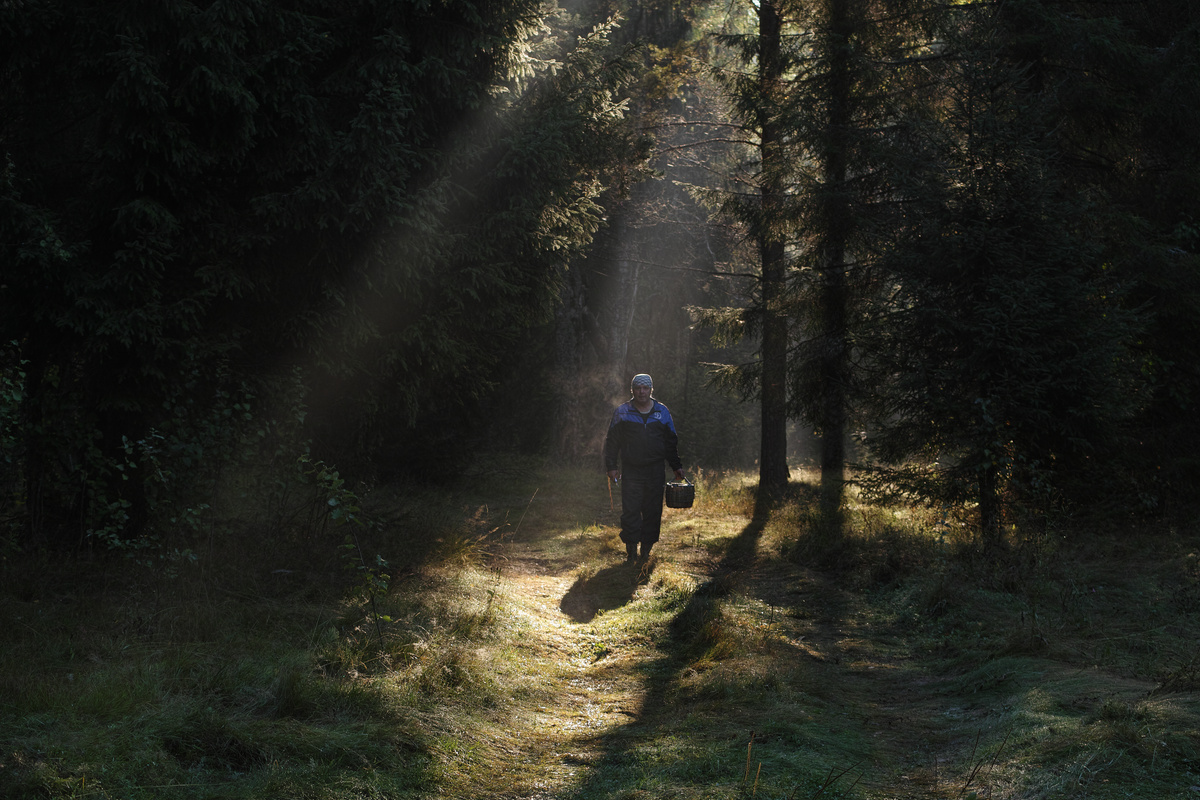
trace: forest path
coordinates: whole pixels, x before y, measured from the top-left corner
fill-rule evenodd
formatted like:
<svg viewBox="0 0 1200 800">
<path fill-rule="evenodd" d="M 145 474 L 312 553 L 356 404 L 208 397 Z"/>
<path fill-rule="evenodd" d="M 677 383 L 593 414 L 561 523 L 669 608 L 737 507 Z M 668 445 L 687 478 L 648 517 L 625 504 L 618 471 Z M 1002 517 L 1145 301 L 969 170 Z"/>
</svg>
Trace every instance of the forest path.
<svg viewBox="0 0 1200 800">
<path fill-rule="evenodd" d="M 880 638 L 848 593 L 812 571 L 778 558 L 775 543 L 762 540 L 763 524 L 732 512 L 666 510 L 662 540 L 648 566 L 625 564 L 615 514 L 604 501 L 587 525 L 565 524 L 560 515 L 522 517 L 521 532 L 508 538 L 496 555 L 506 606 L 521 628 L 516 669 L 528 690 L 486 759 L 487 766 L 463 793 L 509 800 L 587 800 L 591 798 L 654 796 L 671 780 L 660 773 L 637 775 L 637 766 L 663 737 L 677 739 L 681 729 L 698 739 L 717 740 L 732 759 L 706 786 L 689 785 L 676 797 L 730 797 L 749 787 L 741 764 L 752 736 L 760 752 L 771 753 L 772 739 L 757 696 L 746 700 L 760 709 L 747 713 L 736 701 L 705 710 L 714 715 L 712 725 L 696 727 L 698 704 L 679 706 L 672 699 L 696 674 L 677 624 L 710 586 L 735 593 L 756 617 L 731 621 L 731 627 L 754 628 L 755 651 L 743 662 L 733 656 L 716 667 L 773 686 L 776 673 L 800 678 L 824 699 L 826 719 L 812 724 L 829 727 L 829 775 L 844 773 L 842 787 L 859 780 L 858 792 L 895 798 L 959 797 L 963 778 L 946 767 L 952 753 L 971 746 L 946 723 L 949 704 L 931 691 L 932 677 L 914 673 L 908 656 L 895 639 Z M 665 625 L 647 625 L 657 595 L 682 585 L 693 589 L 692 601 Z M 713 768 L 699 762 L 689 767 L 695 777 Z M 779 767 L 776 782 L 795 781 Z M 776 735 L 774 745 L 781 753 L 788 743 Z M 815 785 L 795 797 L 814 796 Z"/>
<path fill-rule="evenodd" d="M 608 640 L 595 623 L 598 616 L 624 607 L 648 591 L 657 556 L 649 564 L 626 565 L 615 524 L 590 525 L 582 530 L 539 526 L 535 519 L 524 534 L 507 540 L 498 555 L 505 586 L 506 607 L 520 620 L 522 668 L 537 688 L 530 696 L 535 700 L 511 721 L 512 747 L 509 757 L 492 761 L 492 769 L 475 779 L 488 796 L 502 800 L 563 800 L 579 796 L 580 787 L 592 780 L 608 755 L 606 741 L 640 716 L 647 687 L 637 665 L 653 655 L 645 648 L 631 649 Z M 671 557 L 677 569 L 696 571 L 700 566 L 683 557 Z M 595 510 L 597 519 L 616 517 L 609 508 Z"/>
</svg>

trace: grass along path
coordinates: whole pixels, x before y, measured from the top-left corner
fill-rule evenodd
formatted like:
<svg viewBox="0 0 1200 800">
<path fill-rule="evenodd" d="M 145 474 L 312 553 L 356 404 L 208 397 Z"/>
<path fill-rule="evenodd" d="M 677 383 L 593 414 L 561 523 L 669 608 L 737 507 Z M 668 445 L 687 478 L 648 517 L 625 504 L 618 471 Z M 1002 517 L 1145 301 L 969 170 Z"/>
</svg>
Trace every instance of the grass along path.
<svg viewBox="0 0 1200 800">
<path fill-rule="evenodd" d="M 509 680 L 537 687 L 514 703 L 499 746 L 480 740 L 486 756 L 447 786 L 451 796 L 573 800 L 601 798 L 731 798 L 1200 797 L 1195 672 L 1183 693 L 1151 700 L 1160 682 L 1116 655 L 1108 668 L 1094 662 L 1094 619 L 1036 610 L 1039 593 L 1062 592 L 1059 578 L 1007 591 L 966 583 L 959 568 L 930 561 L 928 543 L 914 546 L 896 526 L 865 525 L 868 529 L 835 570 L 809 568 L 784 555 L 804 523 L 802 508 L 755 519 L 744 495 L 725 487 L 687 511 L 666 510 L 662 542 L 646 567 L 627 567 L 606 495 L 570 482 L 535 494 L 515 532 L 494 555 L 505 605 L 519 627 Z M 1197 631 L 1178 627 L 1174 647 Z M 1086 571 L 1074 576 L 1086 583 L 1098 576 Z"/>
<path fill-rule="evenodd" d="M 920 696 L 930 680 L 913 677 L 902 644 L 875 638 L 869 613 L 830 581 L 780 558 L 778 530 L 746 516 L 744 503 L 709 501 L 702 510 L 665 511 L 663 541 L 648 565 L 626 566 L 613 513 L 590 497 L 595 524 L 564 524 L 564 498 L 539 492 L 518 530 L 496 555 L 510 612 L 520 621 L 520 663 L 540 688 L 533 703 L 513 715 L 504 746 L 460 791 L 466 796 L 519 798 L 848 796 L 943 797 L 958 779 L 945 751 L 961 747 L 937 702 Z M 911 712 L 919 703 L 927 705 L 917 719 Z"/>
<path fill-rule="evenodd" d="M 432 800 L 631 800 L 635 798 L 821 800 L 1200 798 L 1200 539 L 1195 525 L 1158 529 L 1134 523 L 1019 539 L 1003 557 L 982 559 L 951 521 L 915 518 L 910 510 L 852 506 L 843 538 L 820 543 L 810 534 L 811 502 L 800 479 L 790 501 L 757 517 L 744 479 L 702 480 L 695 509 L 666 512 L 662 542 L 645 570 L 626 567 L 603 479 L 591 471 L 543 472 L 525 465 L 473 481 L 464 495 L 422 495 L 405 486 L 373 498 L 363 548 L 399 566 L 377 608 L 346 584 L 345 530 L 322 527 L 262 537 L 263 522 L 232 515 L 203 571 L 164 572 L 155 564 L 108 562 L 55 573 L 33 561 L 5 571 L 0 616 L 0 797 L 108 800 Z M 318 493 L 298 507 L 325 506 Z"/>
</svg>

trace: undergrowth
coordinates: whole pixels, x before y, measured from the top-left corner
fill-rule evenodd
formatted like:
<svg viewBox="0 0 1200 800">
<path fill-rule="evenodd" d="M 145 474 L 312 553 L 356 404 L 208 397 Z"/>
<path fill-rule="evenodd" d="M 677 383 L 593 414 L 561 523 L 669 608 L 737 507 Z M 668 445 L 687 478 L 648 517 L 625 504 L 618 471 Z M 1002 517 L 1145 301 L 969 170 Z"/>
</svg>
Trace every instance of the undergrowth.
<svg viewBox="0 0 1200 800">
<path fill-rule="evenodd" d="M 1193 797 L 1200 782 L 1200 539 L 1192 527 L 1011 527 L 1003 550 L 982 551 L 965 522 L 939 510 L 847 504 L 843 526 L 832 535 L 814 515 L 815 494 L 800 476 L 791 495 L 764 512 L 749 476 L 696 473 L 697 505 L 668 513 L 656 559 L 636 569 L 625 565 L 603 481 L 596 474 L 517 463 L 500 470 L 484 464 L 460 492 L 351 490 L 326 476 L 357 528 L 351 551 L 342 525 L 325 524 L 256 540 L 253 526 L 280 517 L 226 514 L 229 536 L 214 536 L 196 565 L 158 576 L 118 559 L 59 564 L 28 557 L 23 578 L 7 580 L 0 612 L 0 796 L 19 798 L 397 798 L 537 796 L 565 800 L 612 798 L 1051 798 Z M 525 605 L 556 576 L 571 586 L 545 602 L 560 609 L 551 624 Z M 604 713 L 583 725 L 584 716 L 580 698 Z M 529 561 L 519 568 L 511 559 L 517 544 Z"/>
</svg>

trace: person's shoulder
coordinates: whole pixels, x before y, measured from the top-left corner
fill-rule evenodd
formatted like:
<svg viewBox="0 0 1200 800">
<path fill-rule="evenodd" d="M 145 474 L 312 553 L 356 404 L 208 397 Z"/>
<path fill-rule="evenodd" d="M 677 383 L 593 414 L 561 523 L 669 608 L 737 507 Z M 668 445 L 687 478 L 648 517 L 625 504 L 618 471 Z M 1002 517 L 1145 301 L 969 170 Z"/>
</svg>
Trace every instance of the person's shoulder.
<svg viewBox="0 0 1200 800">
<path fill-rule="evenodd" d="M 669 408 L 666 404 L 656 401 L 651 414 L 656 418 L 666 421 L 670 421 L 673 425 L 673 416 Z"/>
</svg>

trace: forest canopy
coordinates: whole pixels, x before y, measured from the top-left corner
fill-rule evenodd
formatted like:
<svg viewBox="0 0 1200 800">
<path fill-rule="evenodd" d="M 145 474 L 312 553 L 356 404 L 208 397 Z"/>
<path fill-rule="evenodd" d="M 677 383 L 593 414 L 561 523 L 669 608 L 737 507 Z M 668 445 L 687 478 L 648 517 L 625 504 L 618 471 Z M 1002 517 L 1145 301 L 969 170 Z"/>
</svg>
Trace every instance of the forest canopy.
<svg viewBox="0 0 1200 800">
<path fill-rule="evenodd" d="M 631 77 L 630 49 L 611 45 L 607 24 L 581 28 L 537 2 L 314 2 L 125 3 L 18 2 L 0 5 L 0 71 L 7 89 L 0 101 L 2 289 L 5 490 L 19 496 L 27 541 L 76 536 L 79 520 L 87 530 L 141 525 L 152 501 L 148 460 L 179 469 L 229 455 L 230 441 L 298 425 L 321 456 L 362 463 L 409 439 L 418 452 L 437 453 L 462 412 L 487 394 L 497 364 L 525 328 L 549 318 L 563 267 L 602 224 L 601 193 L 621 190 L 642 170 L 648 144 L 628 124 L 619 90 Z M 443 431 L 441 437 L 412 437 L 423 428 Z"/>
<path fill-rule="evenodd" d="M 851 480 L 881 494 L 974 508 L 984 532 L 1017 514 L 1102 501 L 1120 513 L 1161 511 L 1188 497 L 1197 476 L 1198 324 L 1200 15 L 1189 2 L 777 0 L 748 4 L 574 3 L 566 10 L 536 2 L 145 2 L 25 0 L 0 4 L 0 260 L 0 517 L 19 547 L 130 541 L 237 458 L 289 465 L 301 456 L 377 479 L 407 473 L 440 480 L 462 471 L 481 447 L 514 448 L 582 461 L 592 457 L 603 414 L 634 372 L 654 371 L 684 429 L 684 455 L 696 466 L 759 466 L 762 485 L 779 491 L 800 462 L 820 468 L 825 511 L 836 511 Z"/>
</svg>

